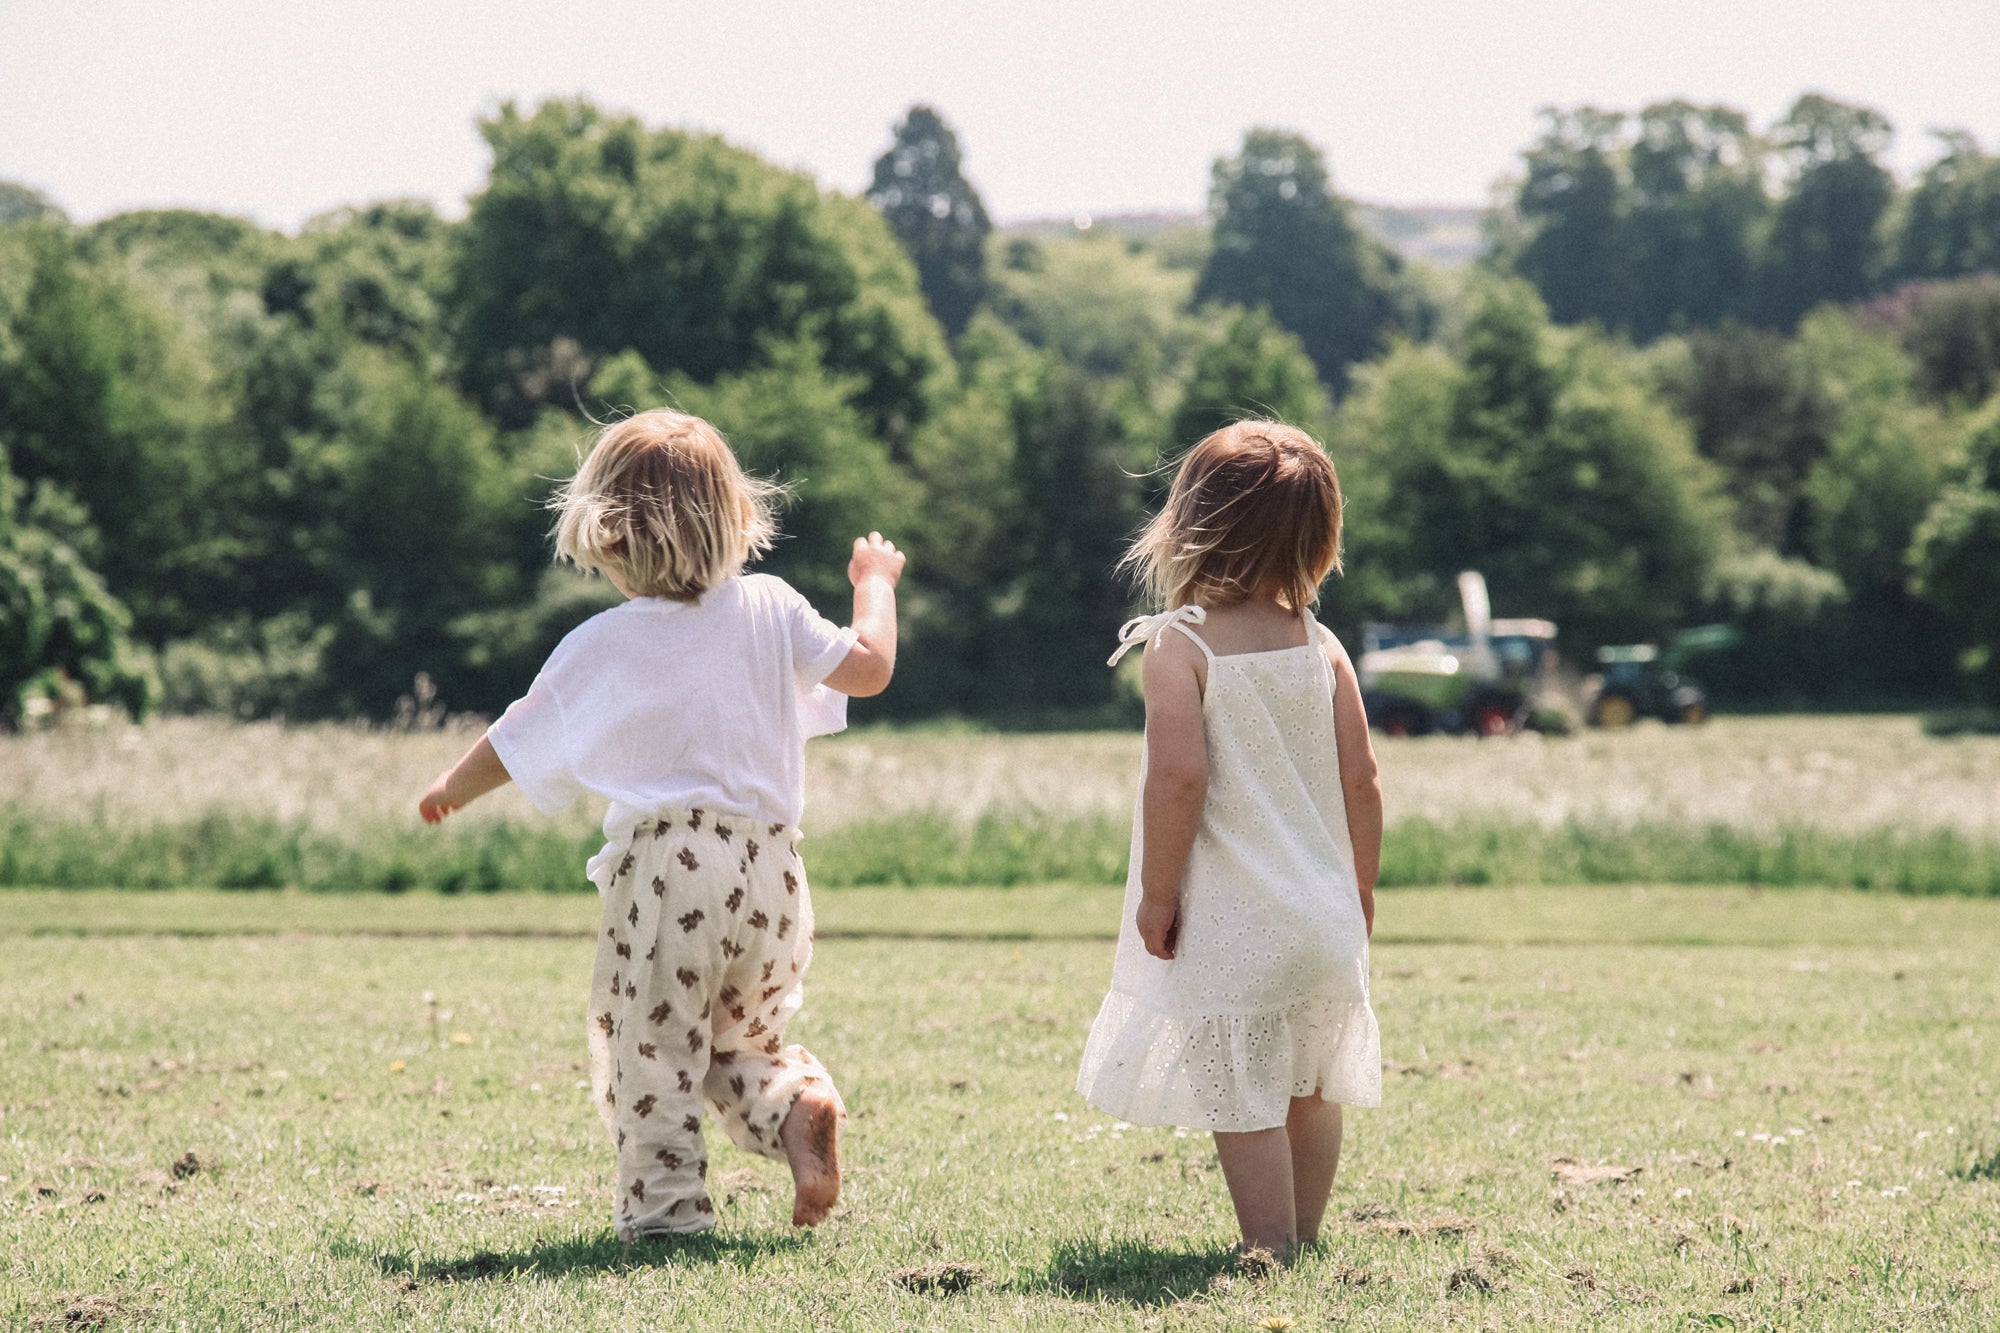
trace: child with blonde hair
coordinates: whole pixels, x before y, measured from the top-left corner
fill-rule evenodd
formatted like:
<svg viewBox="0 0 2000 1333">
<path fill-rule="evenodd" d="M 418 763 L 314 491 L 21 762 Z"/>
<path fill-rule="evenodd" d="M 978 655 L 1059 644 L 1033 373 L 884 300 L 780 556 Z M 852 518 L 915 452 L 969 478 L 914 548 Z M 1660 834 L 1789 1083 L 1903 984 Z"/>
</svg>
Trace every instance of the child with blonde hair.
<svg viewBox="0 0 2000 1333">
<path fill-rule="evenodd" d="M 1076 1087 L 1094 1106 L 1127 1122 L 1211 1130 L 1245 1245 L 1285 1254 L 1316 1241 L 1340 1158 L 1343 1105 L 1380 1105 L 1379 1036 L 1367 985 L 1382 819 L 1381 791 L 1354 669 L 1341 644 L 1310 615 L 1320 582 L 1338 566 L 1342 500 L 1332 461 L 1304 431 L 1269 421 L 1242 421 L 1207 436 L 1182 460 L 1166 503 L 1126 555 L 1161 611 L 1128 623 L 1111 662 L 1143 643 L 1146 738 L 1123 921 L 1111 985 L 1088 1038 Z"/>
<path fill-rule="evenodd" d="M 854 591 L 852 628 L 836 627 L 779 578 L 741 572 L 774 539 L 773 486 L 747 477 L 716 428 L 696 417 L 658 409 L 609 425 L 555 501 L 557 553 L 585 570 L 602 572 L 628 600 L 586 621 L 558 645 L 530 688 L 420 799 L 420 815 L 430 823 L 510 780 L 542 811 L 554 813 L 582 795 L 608 802 L 605 846 L 586 868 L 604 898 L 588 1014 L 593 1089 L 617 1153 L 616 1233 L 623 1239 L 713 1227 L 701 1117 L 704 1103 L 739 1147 L 789 1164 L 795 1183 L 794 1225 L 816 1225 L 838 1201 L 837 1141 L 845 1111 L 827 1070 L 803 1047 L 783 1043 L 812 951 L 813 916 L 798 850 L 805 739 L 845 726 L 845 697 L 879 694 L 891 680 L 897 647 L 895 592 L 905 557 L 876 532 L 855 541 L 848 572 Z"/>
</svg>

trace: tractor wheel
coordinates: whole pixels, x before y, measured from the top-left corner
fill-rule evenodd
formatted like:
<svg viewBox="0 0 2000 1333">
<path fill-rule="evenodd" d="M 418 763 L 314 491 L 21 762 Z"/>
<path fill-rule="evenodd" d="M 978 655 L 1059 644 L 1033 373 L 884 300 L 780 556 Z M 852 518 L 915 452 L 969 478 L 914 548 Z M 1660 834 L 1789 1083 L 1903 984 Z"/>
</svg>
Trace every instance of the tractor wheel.
<svg viewBox="0 0 2000 1333">
<path fill-rule="evenodd" d="M 1483 738 L 1509 735 L 1514 729 L 1512 712 L 1496 704 L 1487 704 L 1478 708 L 1473 719 L 1476 733 Z"/>
<path fill-rule="evenodd" d="M 1612 694 L 1600 697 L 1593 710 L 1591 719 L 1594 725 L 1604 728 L 1623 728 L 1631 726 L 1636 720 L 1637 712 L 1631 700 L 1622 695 Z"/>
<path fill-rule="evenodd" d="M 1381 729 L 1388 737 L 1408 737 L 1425 735 L 1429 730 L 1428 721 L 1419 711 L 1406 707 L 1398 707 L 1388 711 L 1381 722 Z"/>
<path fill-rule="evenodd" d="M 1691 725 L 1699 725 L 1707 721 L 1708 715 L 1705 705 L 1699 702 L 1691 702 L 1681 706 L 1677 716 L 1677 721 L 1682 724 Z"/>
</svg>

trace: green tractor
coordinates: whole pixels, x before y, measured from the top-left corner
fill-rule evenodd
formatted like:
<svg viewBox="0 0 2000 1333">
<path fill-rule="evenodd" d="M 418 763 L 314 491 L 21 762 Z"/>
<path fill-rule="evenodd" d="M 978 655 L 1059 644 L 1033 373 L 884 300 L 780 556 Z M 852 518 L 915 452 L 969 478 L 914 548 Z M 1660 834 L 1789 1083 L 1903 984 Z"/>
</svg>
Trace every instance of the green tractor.
<svg viewBox="0 0 2000 1333">
<path fill-rule="evenodd" d="M 1673 638 L 1664 650 L 1652 644 L 1606 646 L 1598 650 L 1599 672 L 1585 681 L 1585 717 L 1592 726 L 1611 728 L 1626 727 L 1645 717 L 1673 724 L 1699 724 L 1709 717 L 1707 694 L 1700 684 L 1685 674 L 1686 663 L 1696 656 L 1729 648 L 1741 640 L 1740 632 L 1727 625 L 1706 625 L 1682 631 Z"/>
<path fill-rule="evenodd" d="M 1540 619 L 1492 619 L 1484 577 L 1468 570 L 1457 579 L 1467 627 L 1461 634 L 1438 627 L 1372 623 L 1365 628 L 1364 651 L 1356 664 L 1369 725 L 1395 737 L 1437 733 L 1497 736 L 1519 731 L 1532 720 L 1535 702 L 1555 664 L 1556 625 Z"/>
</svg>

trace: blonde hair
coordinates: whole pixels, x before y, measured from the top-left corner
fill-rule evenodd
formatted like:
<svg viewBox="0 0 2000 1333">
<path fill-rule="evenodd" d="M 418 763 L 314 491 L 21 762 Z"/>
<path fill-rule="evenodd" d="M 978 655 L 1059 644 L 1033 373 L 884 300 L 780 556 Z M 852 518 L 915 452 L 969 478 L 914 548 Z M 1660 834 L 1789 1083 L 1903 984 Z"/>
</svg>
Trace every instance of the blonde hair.
<svg viewBox="0 0 2000 1333">
<path fill-rule="evenodd" d="M 548 503 L 558 515 L 555 530 L 557 555 L 585 570 L 608 574 L 630 594 L 691 601 L 735 574 L 755 555 L 769 549 L 776 534 L 773 509 L 782 487 L 747 475 L 717 429 L 700 417 L 658 408 L 610 424 L 601 431 L 578 472 Z"/>
<path fill-rule="evenodd" d="M 1182 459 L 1163 509 L 1138 533 L 1119 568 L 1132 571 L 1154 604 L 1166 610 L 1189 604 L 1231 604 L 1272 589 L 1284 605 L 1299 611 L 1317 600 L 1318 588 L 1328 573 L 1339 569 L 1343 501 L 1333 463 L 1318 442 L 1298 428 L 1267 420 L 1246 420 L 1218 429 L 1195 445 Z"/>
</svg>

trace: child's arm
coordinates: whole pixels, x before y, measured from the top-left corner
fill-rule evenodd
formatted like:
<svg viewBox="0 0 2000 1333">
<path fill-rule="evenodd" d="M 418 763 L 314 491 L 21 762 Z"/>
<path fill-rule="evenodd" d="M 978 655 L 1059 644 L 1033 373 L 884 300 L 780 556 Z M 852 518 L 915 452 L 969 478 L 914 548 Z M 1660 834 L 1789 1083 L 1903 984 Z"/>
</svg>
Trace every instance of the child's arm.
<svg viewBox="0 0 2000 1333">
<path fill-rule="evenodd" d="M 1375 911 L 1374 891 L 1379 873 L 1384 817 L 1383 799 L 1378 770 L 1356 673 L 1344 649 L 1334 640 L 1331 656 L 1336 679 L 1335 694 L 1336 745 L 1359 890 L 1368 935 L 1372 936 Z"/>
<path fill-rule="evenodd" d="M 852 625 L 858 635 L 855 645 L 823 681 L 831 689 L 853 697 L 870 697 L 886 689 L 893 675 L 897 643 L 896 588 L 907 557 L 876 531 L 856 540 L 848 573 L 855 592 Z"/>
<path fill-rule="evenodd" d="M 420 799 L 418 812 L 426 823 L 437 824 L 449 814 L 480 796 L 512 781 L 510 775 L 487 737 L 482 736 L 453 767 L 438 777 Z"/>
<path fill-rule="evenodd" d="M 1142 677 L 1146 716 L 1146 777 L 1142 794 L 1141 899 L 1135 923 L 1148 953 L 1168 961 L 1176 957 L 1181 886 L 1206 799 L 1208 768 L 1202 717 L 1199 650 L 1180 633 L 1167 634 L 1146 652 Z"/>
</svg>

